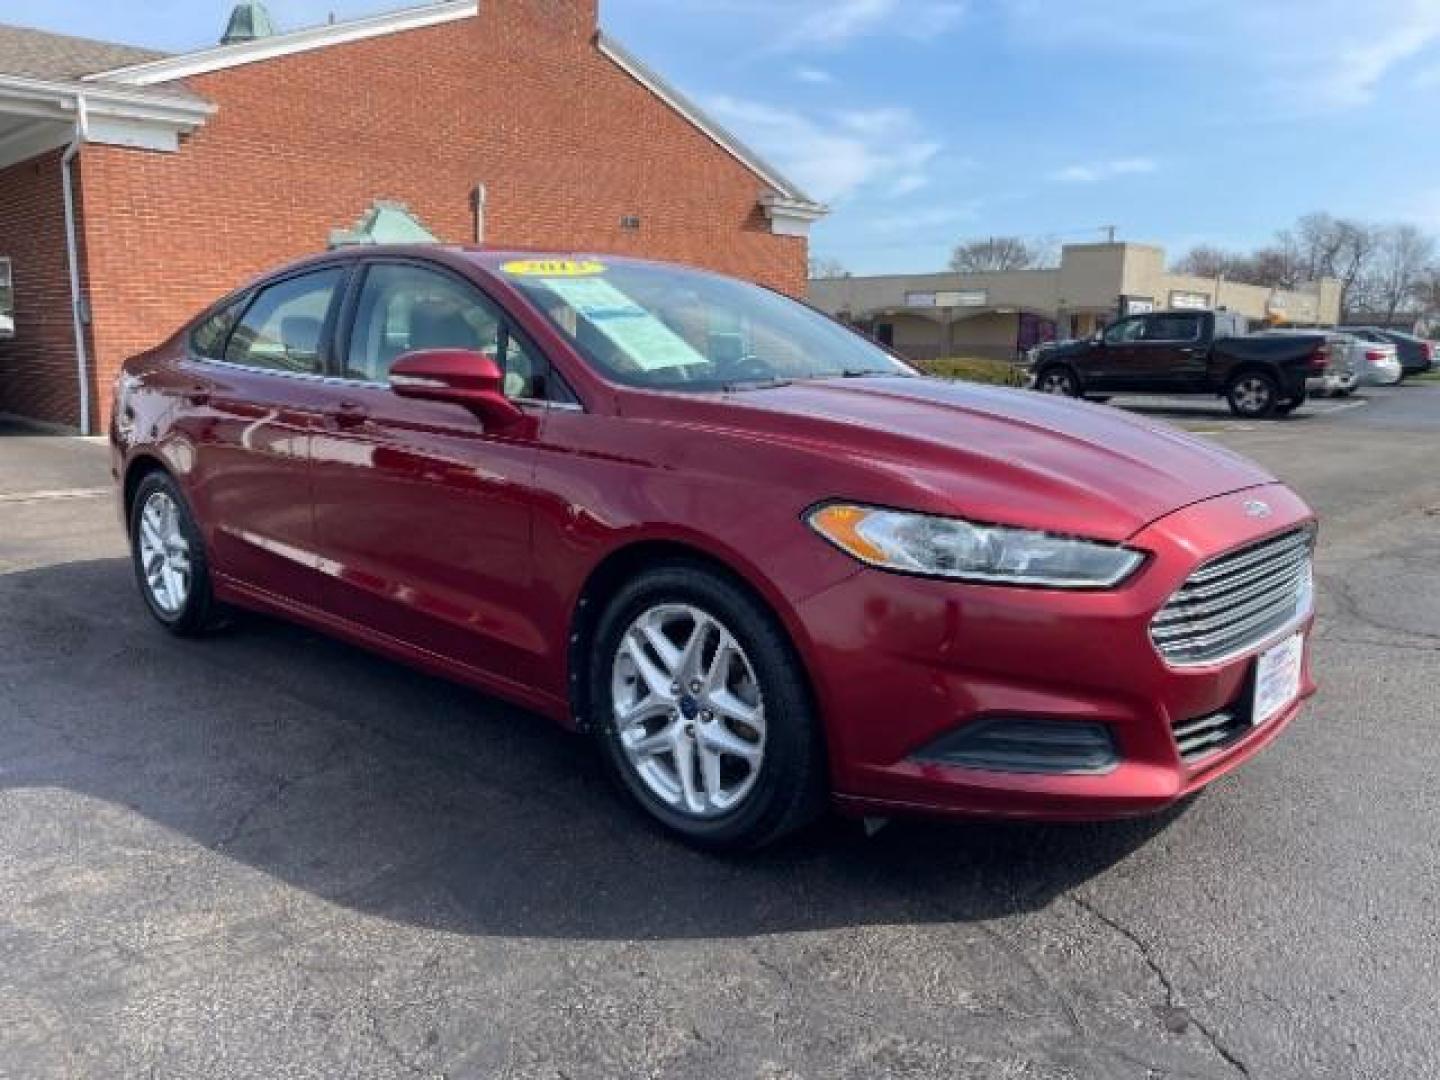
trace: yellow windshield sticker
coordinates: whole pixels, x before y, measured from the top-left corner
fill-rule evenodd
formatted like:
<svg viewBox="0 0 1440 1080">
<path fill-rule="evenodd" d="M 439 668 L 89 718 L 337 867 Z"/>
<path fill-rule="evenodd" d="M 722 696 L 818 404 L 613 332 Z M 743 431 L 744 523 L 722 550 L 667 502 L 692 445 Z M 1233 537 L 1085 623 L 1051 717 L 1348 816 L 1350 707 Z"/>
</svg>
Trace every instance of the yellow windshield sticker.
<svg viewBox="0 0 1440 1080">
<path fill-rule="evenodd" d="M 604 274 L 606 270 L 605 265 L 597 261 L 563 260 L 519 260 L 504 264 L 502 268 L 507 275 L 522 277 L 569 278 L 591 277 Z"/>
</svg>

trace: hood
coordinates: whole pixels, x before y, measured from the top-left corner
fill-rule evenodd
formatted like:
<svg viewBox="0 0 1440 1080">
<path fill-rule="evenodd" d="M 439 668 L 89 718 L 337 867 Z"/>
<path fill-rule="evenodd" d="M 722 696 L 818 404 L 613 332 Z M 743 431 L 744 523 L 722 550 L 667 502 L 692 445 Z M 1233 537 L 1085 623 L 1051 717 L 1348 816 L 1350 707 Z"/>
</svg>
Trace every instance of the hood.
<svg viewBox="0 0 1440 1080">
<path fill-rule="evenodd" d="M 1047 343 L 1037 346 L 1034 352 L 1034 361 L 1049 360 L 1064 357 L 1076 357 L 1088 354 L 1094 346 L 1093 342 L 1087 339 L 1066 339 L 1068 340 Z"/>
<path fill-rule="evenodd" d="M 815 466 L 815 499 L 848 499 L 1121 542 L 1160 518 L 1194 503 L 1275 482 L 1273 477 L 1257 465 L 1214 444 L 1117 409 L 1037 393 L 918 378 L 863 378 L 806 382 L 709 399 L 705 425 L 738 428 L 773 445 L 803 446 L 824 456 Z"/>
</svg>

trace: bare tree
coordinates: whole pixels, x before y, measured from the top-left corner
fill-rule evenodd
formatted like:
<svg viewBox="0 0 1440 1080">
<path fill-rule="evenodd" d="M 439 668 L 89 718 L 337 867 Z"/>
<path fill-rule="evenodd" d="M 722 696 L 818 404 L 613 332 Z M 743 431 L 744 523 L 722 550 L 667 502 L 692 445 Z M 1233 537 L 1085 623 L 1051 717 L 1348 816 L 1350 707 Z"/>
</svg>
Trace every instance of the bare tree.
<svg viewBox="0 0 1440 1080">
<path fill-rule="evenodd" d="M 837 259 L 828 257 L 819 256 L 810 258 L 808 273 L 810 279 L 816 280 L 842 278 L 848 276 L 849 272 L 845 265 Z"/>
<path fill-rule="evenodd" d="M 1235 282 L 1277 288 L 1293 288 L 1299 281 L 1294 246 L 1280 237 L 1274 245 L 1259 249 L 1249 254 L 1241 254 L 1203 245 L 1193 249 L 1174 264 L 1175 272 L 1206 278 L 1223 278 Z"/>
<path fill-rule="evenodd" d="M 1434 324 L 1440 317 L 1440 261 L 1429 266 L 1421 276 L 1415 291 L 1415 302 L 1423 316 Z"/>
<path fill-rule="evenodd" d="M 1045 261 L 1045 248 L 1040 245 L 1033 246 L 1019 237 L 992 237 L 987 239 L 965 242 L 955 248 L 950 263 L 951 269 L 962 273 L 1011 271 L 1035 268 Z"/>
<path fill-rule="evenodd" d="M 1232 277 L 1241 257 L 1217 247 L 1204 245 L 1193 248 L 1174 264 L 1174 269 L 1177 273 L 1207 278 Z"/>
<path fill-rule="evenodd" d="M 1352 219 L 1337 218 L 1327 213 L 1312 213 L 1301 218 L 1293 233 L 1282 233 L 1280 238 L 1294 242 L 1297 268 L 1301 271 L 1301 280 L 1316 281 L 1326 277 L 1337 279 L 1341 284 L 1342 307 L 1348 310 L 1360 307 L 1362 300 L 1361 296 L 1380 240 L 1380 232 L 1368 224 Z"/>
<path fill-rule="evenodd" d="M 1400 310 L 1415 306 L 1436 253 L 1436 241 L 1414 225 L 1404 224 L 1385 229 L 1380 234 L 1367 278 L 1366 299 L 1368 308 L 1377 313 L 1383 313 L 1387 321 L 1392 321 Z"/>
</svg>

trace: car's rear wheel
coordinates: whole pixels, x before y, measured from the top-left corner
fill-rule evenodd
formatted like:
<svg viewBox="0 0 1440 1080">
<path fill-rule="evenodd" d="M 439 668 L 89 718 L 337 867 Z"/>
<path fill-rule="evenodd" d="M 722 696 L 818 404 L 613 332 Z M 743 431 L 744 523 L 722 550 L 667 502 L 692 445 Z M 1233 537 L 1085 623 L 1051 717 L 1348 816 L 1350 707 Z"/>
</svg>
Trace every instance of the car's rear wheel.
<svg viewBox="0 0 1440 1080">
<path fill-rule="evenodd" d="M 148 608 L 160 624 L 176 635 L 195 635 L 211 628 L 217 620 L 218 610 L 213 595 L 202 535 L 176 482 L 166 473 L 154 472 L 142 479 L 132 503 L 130 513 L 130 537 L 135 575 Z"/>
<path fill-rule="evenodd" d="M 714 849 L 748 849 L 768 844 L 814 820 L 824 806 L 825 774 L 817 720 L 793 650 L 774 617 L 744 589 L 707 568 L 679 561 L 648 570 L 621 589 L 602 617 L 596 637 L 597 658 L 592 675 L 593 723 L 608 761 L 624 788 L 659 822 L 692 843 Z"/>
<path fill-rule="evenodd" d="M 1226 396 L 1232 412 L 1237 416 L 1248 419 L 1259 419 L 1273 415 L 1279 404 L 1279 389 L 1276 380 L 1266 373 L 1258 371 L 1242 372 L 1229 385 Z"/>
<path fill-rule="evenodd" d="M 1036 379 L 1036 389 L 1041 392 L 1058 396 L 1076 397 L 1080 396 L 1080 386 L 1076 374 L 1069 368 L 1061 366 L 1055 366 L 1044 369 Z"/>
</svg>

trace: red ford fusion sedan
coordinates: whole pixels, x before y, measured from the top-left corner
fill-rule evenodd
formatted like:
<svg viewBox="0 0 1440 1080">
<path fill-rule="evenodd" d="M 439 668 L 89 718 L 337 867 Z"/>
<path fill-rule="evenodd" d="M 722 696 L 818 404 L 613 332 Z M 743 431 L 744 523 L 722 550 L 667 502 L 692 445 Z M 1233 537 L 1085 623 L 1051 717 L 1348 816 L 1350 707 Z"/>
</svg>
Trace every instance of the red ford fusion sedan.
<svg viewBox="0 0 1440 1080">
<path fill-rule="evenodd" d="M 112 455 L 141 594 L 157 621 L 178 635 L 205 632 L 226 605 L 277 614 L 503 697 L 593 736 L 624 790 L 666 827 L 703 847 L 754 848 L 805 825 L 829 804 L 864 817 L 917 814 L 1101 820 L 1159 811 L 1225 774 L 1276 739 L 1314 690 L 1306 648 L 1313 617 L 1313 513 L 1264 470 L 1211 444 L 1108 407 L 929 379 L 857 334 L 783 295 L 709 273 L 628 259 L 427 248 L 336 251 L 274 272 L 222 300 L 161 346 L 128 362 L 116 387 Z"/>
</svg>

